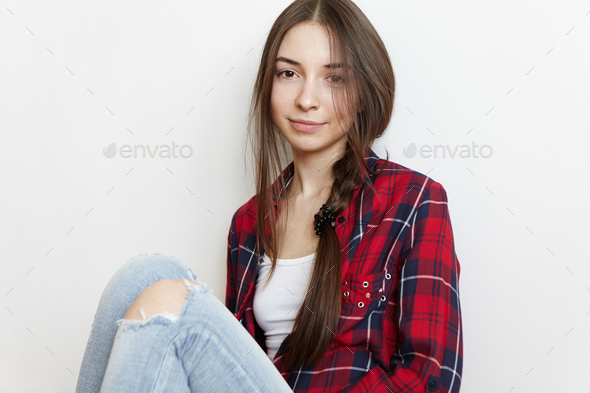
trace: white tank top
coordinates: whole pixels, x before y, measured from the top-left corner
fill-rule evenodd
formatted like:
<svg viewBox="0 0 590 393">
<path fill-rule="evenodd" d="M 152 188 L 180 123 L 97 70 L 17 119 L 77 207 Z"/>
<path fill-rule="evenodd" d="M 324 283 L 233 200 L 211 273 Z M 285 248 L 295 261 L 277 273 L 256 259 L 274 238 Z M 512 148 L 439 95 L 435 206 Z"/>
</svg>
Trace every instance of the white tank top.
<svg viewBox="0 0 590 393">
<path fill-rule="evenodd" d="M 253 310 L 256 321 L 265 333 L 267 350 L 267 354 L 272 361 L 275 355 L 286 336 L 292 332 L 295 318 L 303 302 L 308 290 L 315 253 L 303 257 L 292 259 L 277 259 L 275 271 L 267 286 L 264 286 L 270 273 L 271 261 L 264 253 L 257 280 L 253 303 Z"/>
</svg>

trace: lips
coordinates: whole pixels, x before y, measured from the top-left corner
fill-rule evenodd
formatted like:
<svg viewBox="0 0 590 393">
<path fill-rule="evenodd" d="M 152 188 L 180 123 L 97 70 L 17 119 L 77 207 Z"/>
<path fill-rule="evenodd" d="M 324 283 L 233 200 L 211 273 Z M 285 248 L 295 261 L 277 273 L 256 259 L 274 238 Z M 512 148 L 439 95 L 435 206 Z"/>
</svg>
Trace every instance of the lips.
<svg viewBox="0 0 590 393">
<path fill-rule="evenodd" d="M 291 123 L 292 127 L 299 131 L 306 132 L 310 132 L 315 131 L 319 129 L 325 125 L 325 123 L 318 123 L 309 121 L 301 120 L 293 120 L 289 119 L 290 123 Z"/>
<path fill-rule="evenodd" d="M 289 119 L 293 122 L 294 122 L 311 125 L 320 125 L 325 123 L 319 123 L 311 121 L 300 119 Z"/>
</svg>

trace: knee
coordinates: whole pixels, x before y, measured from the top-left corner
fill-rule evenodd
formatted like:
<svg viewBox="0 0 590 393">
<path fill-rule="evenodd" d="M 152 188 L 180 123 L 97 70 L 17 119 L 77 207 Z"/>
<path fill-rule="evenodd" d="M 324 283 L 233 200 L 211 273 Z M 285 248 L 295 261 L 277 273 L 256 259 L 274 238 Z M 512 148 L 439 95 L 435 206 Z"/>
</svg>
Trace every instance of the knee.
<svg viewBox="0 0 590 393">
<path fill-rule="evenodd" d="M 160 314 L 174 320 L 180 317 L 180 313 L 185 302 L 189 291 L 183 279 L 164 279 L 156 282 L 147 287 L 137 298 L 131 306 L 124 317 L 126 319 L 141 320 L 145 321 L 154 315 Z M 197 282 L 187 280 L 189 283 L 198 284 Z"/>
<path fill-rule="evenodd" d="M 177 259 L 171 256 L 156 253 L 154 254 L 144 254 L 136 256 L 128 260 L 116 271 L 111 280 L 115 291 L 122 285 L 125 286 L 127 281 L 145 285 L 144 288 L 148 285 L 162 279 L 172 279 L 184 277 L 188 279 L 196 279 L 196 275 L 190 269 Z"/>
<path fill-rule="evenodd" d="M 152 254 L 141 254 L 130 259 L 119 269 L 126 274 L 130 274 L 136 277 L 141 275 L 150 276 L 154 275 L 161 276 L 171 275 L 176 276 L 186 276 L 187 267 L 174 257 L 157 253 Z"/>
</svg>

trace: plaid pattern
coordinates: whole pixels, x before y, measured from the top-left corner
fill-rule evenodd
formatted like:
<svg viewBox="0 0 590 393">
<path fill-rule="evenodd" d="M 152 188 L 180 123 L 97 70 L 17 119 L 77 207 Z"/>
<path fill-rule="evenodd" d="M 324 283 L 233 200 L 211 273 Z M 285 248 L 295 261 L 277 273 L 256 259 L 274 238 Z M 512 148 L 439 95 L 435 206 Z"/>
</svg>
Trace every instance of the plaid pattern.
<svg viewBox="0 0 590 393">
<path fill-rule="evenodd" d="M 385 165 L 381 174 L 369 177 L 383 202 L 363 183 L 355 189 L 352 202 L 337 218 L 335 230 L 341 245 L 342 280 L 341 317 L 330 347 L 315 367 L 300 368 L 290 374 L 282 371 L 288 335 L 272 361 L 295 392 L 390 392 L 399 393 L 422 392 L 458 393 L 461 385 L 463 351 L 463 337 L 459 290 L 460 265 L 456 255 L 445 190 L 442 185 L 422 174 L 400 165 L 380 158 L 367 145 L 365 159 L 372 170 Z M 256 201 L 254 196 L 234 213 L 228 235 L 226 306 L 266 352 L 264 333 L 256 322 L 252 307 L 259 262 L 255 252 L 257 246 L 264 252 L 262 242 L 256 239 Z M 292 161 L 281 174 L 287 182 L 293 177 L 294 165 Z M 280 199 L 273 202 L 280 207 Z"/>
</svg>

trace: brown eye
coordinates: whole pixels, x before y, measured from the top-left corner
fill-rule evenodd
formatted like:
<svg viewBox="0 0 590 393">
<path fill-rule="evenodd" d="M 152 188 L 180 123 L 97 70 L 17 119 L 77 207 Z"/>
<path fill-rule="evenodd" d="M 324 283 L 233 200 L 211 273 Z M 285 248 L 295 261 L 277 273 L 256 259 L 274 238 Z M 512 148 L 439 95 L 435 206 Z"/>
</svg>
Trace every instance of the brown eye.
<svg viewBox="0 0 590 393">
<path fill-rule="evenodd" d="M 338 83 L 338 84 L 343 82 L 343 78 L 339 75 L 337 74 L 334 74 L 330 75 L 330 78 L 336 78 L 331 81 L 334 83 Z"/>
<path fill-rule="evenodd" d="M 292 73 L 294 72 L 289 70 L 285 70 L 280 72 L 279 71 L 278 76 L 280 76 L 284 73 L 290 72 L 288 73 Z"/>
</svg>

